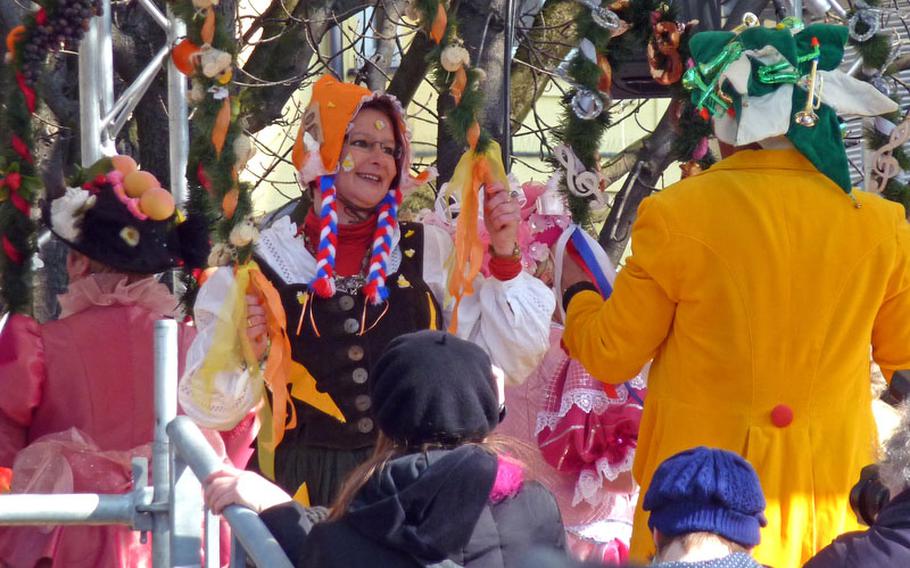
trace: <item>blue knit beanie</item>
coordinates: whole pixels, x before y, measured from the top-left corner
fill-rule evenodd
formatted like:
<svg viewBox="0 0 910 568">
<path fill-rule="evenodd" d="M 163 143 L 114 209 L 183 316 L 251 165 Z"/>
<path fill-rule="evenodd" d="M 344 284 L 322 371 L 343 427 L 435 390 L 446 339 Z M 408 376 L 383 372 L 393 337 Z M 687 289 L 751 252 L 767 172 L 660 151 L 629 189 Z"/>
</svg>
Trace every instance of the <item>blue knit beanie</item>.
<svg viewBox="0 0 910 568">
<path fill-rule="evenodd" d="M 673 537 L 695 532 L 711 532 L 748 548 L 760 544 L 760 528 L 768 524 L 764 515 L 765 501 L 759 479 L 751 465 L 737 454 L 723 450 L 698 447 L 677 454 L 664 461 L 656 471 L 644 499 L 643 509 L 650 512 L 648 524 L 651 530 L 656 529 L 666 536 Z"/>
</svg>

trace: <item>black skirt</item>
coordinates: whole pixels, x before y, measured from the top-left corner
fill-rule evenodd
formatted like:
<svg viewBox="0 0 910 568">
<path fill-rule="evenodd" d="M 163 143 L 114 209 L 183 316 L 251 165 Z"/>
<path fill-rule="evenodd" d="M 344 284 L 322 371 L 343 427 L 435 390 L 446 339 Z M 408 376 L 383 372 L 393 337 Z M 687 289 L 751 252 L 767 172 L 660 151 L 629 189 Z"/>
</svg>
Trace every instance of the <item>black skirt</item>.
<svg viewBox="0 0 910 568">
<path fill-rule="evenodd" d="M 276 483 L 293 496 L 303 483 L 307 484 L 308 495 L 312 506 L 330 506 L 334 500 L 347 476 L 358 466 L 369 458 L 373 452 L 373 447 L 368 447 L 349 450 L 319 447 L 297 444 L 280 444 L 276 450 L 275 461 Z"/>
</svg>

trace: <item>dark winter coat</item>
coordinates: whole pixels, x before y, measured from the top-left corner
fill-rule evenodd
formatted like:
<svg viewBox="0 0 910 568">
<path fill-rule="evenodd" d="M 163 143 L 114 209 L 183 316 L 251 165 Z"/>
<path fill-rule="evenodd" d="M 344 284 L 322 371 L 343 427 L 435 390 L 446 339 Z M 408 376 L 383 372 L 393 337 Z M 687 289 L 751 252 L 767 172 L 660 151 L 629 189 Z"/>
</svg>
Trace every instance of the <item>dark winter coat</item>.
<svg viewBox="0 0 910 568">
<path fill-rule="evenodd" d="M 905 490 L 889 502 L 880 512 L 873 526 L 867 530 L 847 533 L 840 536 L 820 551 L 804 565 L 804 568 L 838 568 L 845 567 L 868 568 L 910 566 L 910 490 Z"/>
<path fill-rule="evenodd" d="M 392 460 L 363 487 L 341 520 L 316 524 L 306 537 L 301 535 L 310 522 L 302 518 L 297 539 L 287 534 L 287 514 L 281 528 L 273 532 L 299 568 L 416 568 L 450 561 L 468 568 L 517 568 L 528 549 L 536 545 L 563 551 L 565 545 L 564 529 L 554 497 L 539 483 L 522 480 L 520 468 L 475 446 L 464 446 L 453 450 L 438 450 L 408 455 Z M 262 517 L 271 528 L 278 515 L 268 510 Z"/>
</svg>

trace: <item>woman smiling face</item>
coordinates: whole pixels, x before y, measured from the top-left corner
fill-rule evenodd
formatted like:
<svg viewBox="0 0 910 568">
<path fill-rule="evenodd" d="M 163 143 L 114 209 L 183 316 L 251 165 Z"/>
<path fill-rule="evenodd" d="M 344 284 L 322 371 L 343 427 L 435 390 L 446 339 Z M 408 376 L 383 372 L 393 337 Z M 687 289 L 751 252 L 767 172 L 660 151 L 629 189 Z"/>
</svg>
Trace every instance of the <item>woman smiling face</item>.
<svg viewBox="0 0 910 568">
<path fill-rule="evenodd" d="M 353 118 L 341 153 L 339 170 L 336 176 L 335 185 L 340 201 L 359 210 L 373 210 L 388 192 L 397 174 L 397 157 L 400 151 L 391 119 L 385 112 L 372 108 L 364 108 Z"/>
</svg>

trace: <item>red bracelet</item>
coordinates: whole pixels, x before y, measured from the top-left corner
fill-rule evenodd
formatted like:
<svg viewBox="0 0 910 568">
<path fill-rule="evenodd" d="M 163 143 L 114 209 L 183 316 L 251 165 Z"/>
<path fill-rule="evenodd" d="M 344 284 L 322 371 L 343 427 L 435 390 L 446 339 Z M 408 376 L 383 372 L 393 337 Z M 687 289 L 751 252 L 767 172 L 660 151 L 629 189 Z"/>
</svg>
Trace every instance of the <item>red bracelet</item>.
<svg viewBox="0 0 910 568">
<path fill-rule="evenodd" d="M 501 281 L 507 281 L 513 279 L 522 271 L 522 267 L 520 257 L 503 257 L 491 256 L 489 263 L 489 268 L 492 275 L 497 279 Z"/>
</svg>

